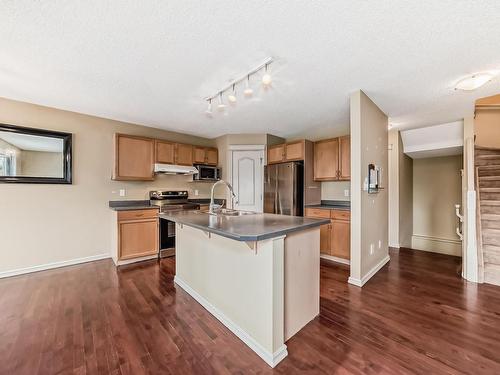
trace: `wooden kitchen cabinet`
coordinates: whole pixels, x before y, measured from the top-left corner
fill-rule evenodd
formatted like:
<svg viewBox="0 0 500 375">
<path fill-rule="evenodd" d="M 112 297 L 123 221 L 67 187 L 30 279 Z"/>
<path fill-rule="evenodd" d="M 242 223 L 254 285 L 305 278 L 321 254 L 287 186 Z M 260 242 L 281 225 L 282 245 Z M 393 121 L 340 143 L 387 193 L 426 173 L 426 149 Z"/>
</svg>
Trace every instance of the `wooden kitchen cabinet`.
<svg viewBox="0 0 500 375">
<path fill-rule="evenodd" d="M 267 164 L 273 164 L 285 162 L 294 161 L 304 160 L 305 156 L 305 140 L 301 140 L 288 143 L 275 145 L 268 147 Z"/>
<path fill-rule="evenodd" d="M 339 138 L 339 180 L 350 180 L 350 164 L 351 160 L 350 155 L 350 136 L 344 136 Z"/>
<path fill-rule="evenodd" d="M 348 260 L 350 259 L 350 221 L 332 219 L 330 226 L 331 226 L 330 233 L 330 255 L 335 257 L 342 258 Z"/>
<path fill-rule="evenodd" d="M 191 145 L 171 142 L 167 141 L 159 140 L 155 140 L 155 151 L 156 155 L 155 159 L 156 163 L 160 163 L 181 165 L 185 165 L 189 166 L 193 164 L 193 146 Z"/>
<path fill-rule="evenodd" d="M 305 216 L 313 218 L 330 218 L 330 223 L 320 226 L 320 250 L 321 254 L 326 256 L 326 258 L 331 257 L 349 260 L 350 258 L 350 211 L 319 208 L 306 208 Z"/>
<path fill-rule="evenodd" d="M 318 141 L 314 143 L 314 179 L 317 181 L 327 181 L 350 180 L 350 135 L 342 137 Z"/>
<path fill-rule="evenodd" d="M 193 156 L 193 163 L 198 164 L 214 165 L 215 167 L 218 163 L 218 149 L 209 147 L 194 146 L 192 154 Z"/>
<path fill-rule="evenodd" d="M 175 143 L 166 141 L 155 140 L 155 159 L 156 163 L 174 164 L 175 160 Z"/>
<path fill-rule="evenodd" d="M 177 143 L 175 149 L 175 164 L 178 165 L 192 166 L 193 164 L 193 147 L 192 145 Z"/>
<path fill-rule="evenodd" d="M 337 179 L 338 175 L 339 142 L 337 137 L 333 139 L 323 140 L 314 143 L 314 180 L 325 181 Z"/>
<path fill-rule="evenodd" d="M 154 209 L 138 210 L 122 211 L 118 212 L 117 219 L 118 230 L 117 237 L 117 260 L 121 261 L 154 255 L 158 253 L 159 245 L 159 235 L 158 210 Z"/>
<path fill-rule="evenodd" d="M 154 139 L 136 136 L 121 134 L 115 134 L 115 154 L 113 180 L 135 180 L 150 181 L 154 179 L 153 169 L 154 159 L 155 158 Z"/>
<path fill-rule="evenodd" d="M 269 146 L 268 148 L 268 152 L 267 163 L 270 164 L 280 163 L 285 161 L 285 144 L 280 144 L 278 145 Z"/>
</svg>

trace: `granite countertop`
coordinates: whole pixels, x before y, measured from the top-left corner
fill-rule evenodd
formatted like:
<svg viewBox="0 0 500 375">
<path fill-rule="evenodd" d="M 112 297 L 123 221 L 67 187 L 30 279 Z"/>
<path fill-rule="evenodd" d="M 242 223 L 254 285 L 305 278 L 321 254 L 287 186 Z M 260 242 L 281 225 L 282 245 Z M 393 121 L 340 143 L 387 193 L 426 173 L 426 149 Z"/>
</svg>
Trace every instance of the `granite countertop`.
<svg viewBox="0 0 500 375">
<path fill-rule="evenodd" d="M 317 208 L 328 209 L 343 210 L 350 211 L 350 201 L 344 201 L 326 200 L 322 200 L 320 204 L 312 205 L 307 205 L 306 208 Z"/>
<path fill-rule="evenodd" d="M 124 200 L 122 201 L 109 201 L 109 206 L 112 210 L 119 211 L 135 210 L 148 209 L 159 209 L 158 205 L 151 205 L 149 200 Z"/>
<path fill-rule="evenodd" d="M 288 233 L 307 229 L 330 223 L 330 219 L 316 219 L 283 215 L 267 214 L 252 214 L 240 216 L 225 216 L 221 215 L 217 216 L 197 211 L 179 211 L 181 212 L 164 213 L 160 213 L 159 217 L 202 230 L 208 232 L 214 233 L 238 241 L 257 241 L 277 237 Z"/>
</svg>

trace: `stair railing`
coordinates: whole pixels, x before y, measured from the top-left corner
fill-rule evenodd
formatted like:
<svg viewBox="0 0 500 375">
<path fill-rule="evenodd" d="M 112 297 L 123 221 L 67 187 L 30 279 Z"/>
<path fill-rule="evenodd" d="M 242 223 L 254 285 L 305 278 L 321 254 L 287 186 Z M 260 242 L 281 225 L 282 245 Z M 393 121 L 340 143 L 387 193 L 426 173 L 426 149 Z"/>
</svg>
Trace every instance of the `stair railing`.
<svg viewBox="0 0 500 375">
<path fill-rule="evenodd" d="M 462 226 L 463 220 L 464 220 L 463 215 L 460 214 L 460 206 L 459 204 L 455 204 L 455 213 L 459 220 L 458 226 L 456 228 L 456 233 L 459 237 L 462 242 L 463 240 Z"/>
</svg>

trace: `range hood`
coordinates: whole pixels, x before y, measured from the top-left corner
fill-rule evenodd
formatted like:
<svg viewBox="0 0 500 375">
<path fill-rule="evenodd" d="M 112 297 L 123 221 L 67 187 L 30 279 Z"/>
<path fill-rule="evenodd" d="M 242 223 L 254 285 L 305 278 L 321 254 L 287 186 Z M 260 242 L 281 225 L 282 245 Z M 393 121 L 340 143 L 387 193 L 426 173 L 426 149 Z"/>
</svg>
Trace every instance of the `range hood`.
<svg viewBox="0 0 500 375">
<path fill-rule="evenodd" d="M 164 164 L 156 163 L 154 166 L 154 172 L 157 173 L 165 174 L 180 175 L 190 175 L 199 174 L 198 169 L 192 166 L 185 166 L 169 164 Z"/>
</svg>

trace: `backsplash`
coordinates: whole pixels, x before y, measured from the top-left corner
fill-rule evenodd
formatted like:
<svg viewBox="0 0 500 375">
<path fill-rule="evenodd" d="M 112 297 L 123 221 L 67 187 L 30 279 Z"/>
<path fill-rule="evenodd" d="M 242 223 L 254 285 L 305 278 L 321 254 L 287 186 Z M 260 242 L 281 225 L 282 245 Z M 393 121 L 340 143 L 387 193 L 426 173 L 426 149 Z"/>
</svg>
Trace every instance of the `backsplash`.
<svg viewBox="0 0 500 375">
<path fill-rule="evenodd" d="M 199 198 L 206 198 L 210 197 L 211 188 L 213 184 L 204 182 L 192 182 L 192 176 L 176 175 L 157 175 L 154 181 L 149 182 L 139 181 L 112 181 L 113 187 L 108 200 L 140 200 L 149 199 L 149 191 L 156 190 L 187 190 L 190 198 L 194 199 Z M 224 187 L 216 188 L 215 197 L 224 199 L 225 195 Z M 125 189 L 125 196 L 120 196 L 120 189 Z M 197 190 L 198 195 L 195 194 Z"/>
<path fill-rule="evenodd" d="M 350 181 L 331 181 L 327 182 L 321 182 L 321 199 L 324 200 L 351 201 L 350 200 Z M 349 191 L 349 195 L 346 198 L 345 194 L 345 190 Z"/>
</svg>

